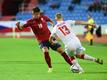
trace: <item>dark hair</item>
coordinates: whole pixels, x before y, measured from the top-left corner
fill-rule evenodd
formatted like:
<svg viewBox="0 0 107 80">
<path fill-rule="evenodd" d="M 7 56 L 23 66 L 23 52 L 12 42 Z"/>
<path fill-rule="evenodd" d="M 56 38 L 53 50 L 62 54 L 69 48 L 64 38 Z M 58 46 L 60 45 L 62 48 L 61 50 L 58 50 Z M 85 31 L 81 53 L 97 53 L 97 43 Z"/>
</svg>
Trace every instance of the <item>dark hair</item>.
<svg viewBox="0 0 107 80">
<path fill-rule="evenodd" d="M 62 14 L 60 13 L 58 13 L 55 15 L 57 19 L 58 19 L 62 18 Z"/>
<path fill-rule="evenodd" d="M 32 9 L 33 13 L 38 12 L 40 12 L 40 8 L 38 7 L 36 7 Z"/>
</svg>

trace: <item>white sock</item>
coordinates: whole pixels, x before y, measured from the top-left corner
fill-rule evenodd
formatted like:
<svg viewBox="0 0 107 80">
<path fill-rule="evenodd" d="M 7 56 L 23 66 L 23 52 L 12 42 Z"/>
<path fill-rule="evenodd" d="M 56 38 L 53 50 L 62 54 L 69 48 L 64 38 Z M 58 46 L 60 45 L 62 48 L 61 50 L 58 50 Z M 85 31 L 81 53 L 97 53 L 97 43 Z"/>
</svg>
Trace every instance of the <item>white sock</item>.
<svg viewBox="0 0 107 80">
<path fill-rule="evenodd" d="M 79 69 L 79 70 L 83 70 L 81 66 L 79 64 L 77 60 L 76 59 L 72 61 L 73 65 L 77 66 Z"/>
<path fill-rule="evenodd" d="M 84 54 L 84 59 L 86 60 L 95 61 L 97 59 L 93 57 L 86 54 Z"/>
</svg>

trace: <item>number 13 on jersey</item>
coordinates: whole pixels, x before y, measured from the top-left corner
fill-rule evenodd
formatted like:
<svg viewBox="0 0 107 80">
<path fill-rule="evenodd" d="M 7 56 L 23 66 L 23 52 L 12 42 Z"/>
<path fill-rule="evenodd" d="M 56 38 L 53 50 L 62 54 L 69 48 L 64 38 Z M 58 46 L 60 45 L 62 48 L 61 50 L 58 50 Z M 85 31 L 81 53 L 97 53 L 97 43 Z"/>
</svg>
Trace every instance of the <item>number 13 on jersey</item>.
<svg viewBox="0 0 107 80">
<path fill-rule="evenodd" d="M 65 36 L 70 33 L 70 30 L 64 25 L 58 28 L 63 34 Z"/>
</svg>

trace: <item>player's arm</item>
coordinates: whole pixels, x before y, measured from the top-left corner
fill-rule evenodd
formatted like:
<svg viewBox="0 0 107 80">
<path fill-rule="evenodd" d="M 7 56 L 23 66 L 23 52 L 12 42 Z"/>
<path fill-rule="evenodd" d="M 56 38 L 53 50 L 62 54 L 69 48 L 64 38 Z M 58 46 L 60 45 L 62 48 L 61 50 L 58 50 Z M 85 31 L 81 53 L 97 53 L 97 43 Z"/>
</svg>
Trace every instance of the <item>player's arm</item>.
<svg viewBox="0 0 107 80">
<path fill-rule="evenodd" d="M 97 25 L 93 24 L 88 23 L 90 22 L 82 21 L 75 21 L 75 24 L 80 25 L 89 25 L 95 27 Z"/>
<path fill-rule="evenodd" d="M 19 23 L 21 22 L 17 22 L 16 25 L 16 26 L 19 30 L 23 30 L 24 28 L 24 26 Z"/>
<path fill-rule="evenodd" d="M 75 24 L 80 25 L 92 25 L 90 24 L 86 21 L 75 21 Z"/>
<path fill-rule="evenodd" d="M 20 22 L 18 22 L 17 21 L 16 26 L 19 30 L 23 30 L 23 29 L 32 25 L 32 21 L 30 20 L 25 23 L 27 24 L 20 24 Z"/>
<path fill-rule="evenodd" d="M 89 22 L 85 21 L 75 21 L 75 24 L 80 25 L 86 25 L 95 26 L 95 24 L 90 24 Z"/>
<path fill-rule="evenodd" d="M 90 23 L 86 21 L 82 21 L 76 20 L 77 21 L 73 20 L 70 20 L 66 21 L 70 24 L 75 25 L 93 25 L 95 24 L 90 24 Z"/>
<path fill-rule="evenodd" d="M 45 16 L 44 16 L 46 20 L 46 21 L 50 23 L 53 28 L 55 24 L 54 23 L 49 17 Z"/>
</svg>

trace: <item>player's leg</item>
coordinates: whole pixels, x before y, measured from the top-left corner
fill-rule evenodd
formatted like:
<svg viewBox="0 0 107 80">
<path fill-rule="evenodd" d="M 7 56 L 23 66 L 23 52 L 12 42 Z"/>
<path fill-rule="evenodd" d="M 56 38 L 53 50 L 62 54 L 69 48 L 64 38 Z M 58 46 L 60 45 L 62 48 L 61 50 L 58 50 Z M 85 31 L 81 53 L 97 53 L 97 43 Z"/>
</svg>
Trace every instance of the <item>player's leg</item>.
<svg viewBox="0 0 107 80">
<path fill-rule="evenodd" d="M 49 68 L 52 68 L 51 61 L 51 59 L 49 55 L 48 48 L 47 47 L 43 47 L 42 50 L 43 51 L 45 60 L 48 65 Z"/>
<path fill-rule="evenodd" d="M 65 60 L 70 66 L 70 69 L 73 70 L 74 73 L 76 69 L 78 73 L 82 73 L 83 71 L 83 70 L 80 66 L 76 60 L 74 56 L 68 56 L 68 54 L 64 51 L 59 43 L 57 43 L 53 45 L 52 44 L 51 48 L 56 51 L 60 54 L 62 55 L 62 56 Z M 74 71 L 75 66 L 76 68 Z"/>
<path fill-rule="evenodd" d="M 85 49 L 81 46 L 78 48 L 77 49 L 75 53 L 75 56 L 78 58 L 86 60 L 88 60 L 96 62 L 100 64 L 103 64 L 103 60 L 100 60 L 98 57 L 98 59 L 87 54 L 83 54 L 83 52 Z"/>
<path fill-rule="evenodd" d="M 41 47 L 43 54 L 44 52 L 44 57 L 47 64 L 49 68 L 48 72 L 52 72 L 52 71 L 51 58 L 50 58 L 48 49 L 49 47 L 48 46 L 48 42 L 47 41 L 45 42 L 40 43 L 40 47 Z"/>
<path fill-rule="evenodd" d="M 93 37 L 93 35 L 94 29 L 92 27 L 90 31 L 90 32 Z M 93 45 L 93 39 L 94 38 L 90 39 L 90 45 Z"/>
<path fill-rule="evenodd" d="M 57 53 L 61 53 L 60 54 L 65 60 L 69 65 L 72 65 L 72 63 L 69 57 L 62 48 L 60 44 L 58 43 L 53 44 L 53 45 L 50 43 L 51 50 L 52 48 L 53 50 L 59 52 Z"/>
<path fill-rule="evenodd" d="M 69 45 L 67 48 L 67 46 L 65 46 L 65 51 L 70 58 L 73 64 L 71 67 L 71 68 L 75 68 L 75 66 L 78 68 L 80 73 L 83 73 L 84 71 L 80 65 L 79 64 L 77 60 L 75 59 L 73 59 L 75 55 L 74 52 L 75 54 L 75 50 L 74 50 L 71 48 L 69 49 L 68 47 L 71 47 Z"/>
<path fill-rule="evenodd" d="M 74 73 L 77 72 L 77 73 L 83 73 L 84 72 L 80 65 L 78 63 L 74 56 L 68 56 L 67 53 L 63 51 L 63 49 L 60 47 L 57 50 L 58 53 L 60 53 L 63 57 L 67 63 L 68 62 L 69 64 L 70 64 L 70 68 L 72 70 L 72 72 L 74 72 Z M 70 61 L 72 61 L 69 63 L 69 58 L 70 58 Z M 75 67 L 76 67 L 76 68 Z M 75 70 L 74 70 L 75 69 Z"/>
<path fill-rule="evenodd" d="M 54 43 L 53 45 L 50 43 L 50 46 L 53 50 L 57 51 L 59 54 L 62 55 L 62 56 L 68 64 L 70 65 L 70 68 L 71 70 L 74 70 L 75 73 L 75 70 L 78 72 L 80 72 L 81 73 L 83 71 L 82 68 L 80 69 L 80 67 L 77 61 L 75 60 L 75 57 L 73 56 L 71 57 L 67 55 L 67 53 L 62 49 L 61 45 L 59 43 Z M 76 67 L 76 69 L 74 69 Z M 77 64 L 78 64 L 78 65 Z M 82 70 L 82 71 L 81 70 Z"/>
<path fill-rule="evenodd" d="M 88 60 L 96 62 L 100 64 L 103 64 L 103 60 L 100 60 L 98 57 L 98 59 L 87 54 L 83 54 L 83 50 L 84 52 L 85 50 L 84 46 L 83 48 L 80 41 L 78 38 L 77 45 L 77 46 L 75 54 L 76 57 L 81 59 Z"/>
<path fill-rule="evenodd" d="M 59 48 L 58 47 L 56 51 L 65 59 L 65 60 L 69 65 L 70 63 L 70 67 L 73 63 L 71 62 L 76 58 L 72 57 L 71 58 L 65 53 L 67 52 L 63 52 L 65 51 L 60 47 Z"/>
<path fill-rule="evenodd" d="M 70 59 L 73 59 L 72 61 L 73 65 L 70 67 L 73 71 L 74 67 L 78 67 L 77 68 L 78 71 L 76 72 L 83 73 L 84 71 L 82 67 L 81 67 L 76 58 L 74 59 L 72 58 L 75 56 L 70 56 Z"/>
<path fill-rule="evenodd" d="M 100 64 L 103 64 L 103 60 L 102 60 L 98 58 L 93 57 L 87 54 L 79 53 L 75 55 L 77 56 L 76 57 L 84 60 L 88 60 L 93 61 Z"/>
</svg>

